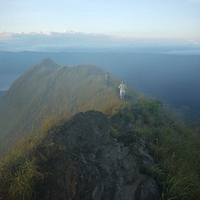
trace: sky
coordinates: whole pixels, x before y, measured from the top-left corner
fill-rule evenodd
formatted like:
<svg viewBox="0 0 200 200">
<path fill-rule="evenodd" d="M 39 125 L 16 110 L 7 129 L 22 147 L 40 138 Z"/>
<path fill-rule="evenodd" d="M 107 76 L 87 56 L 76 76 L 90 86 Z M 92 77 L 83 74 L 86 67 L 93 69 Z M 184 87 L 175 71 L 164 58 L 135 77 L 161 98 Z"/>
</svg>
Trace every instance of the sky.
<svg viewBox="0 0 200 200">
<path fill-rule="evenodd" d="M 25 50 L 40 50 L 51 49 L 81 46 L 79 47 L 91 46 L 95 47 L 102 46 L 129 46 L 137 44 L 184 44 L 200 46 L 200 0 L 109 0 L 19 0 L 0 0 L 0 50 L 16 51 Z"/>
</svg>

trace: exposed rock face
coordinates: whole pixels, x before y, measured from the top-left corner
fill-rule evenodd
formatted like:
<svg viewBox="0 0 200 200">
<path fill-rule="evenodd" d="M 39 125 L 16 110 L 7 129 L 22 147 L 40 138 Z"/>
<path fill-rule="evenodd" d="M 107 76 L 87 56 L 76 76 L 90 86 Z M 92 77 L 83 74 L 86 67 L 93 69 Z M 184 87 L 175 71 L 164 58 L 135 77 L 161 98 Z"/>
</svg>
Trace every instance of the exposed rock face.
<svg viewBox="0 0 200 200">
<path fill-rule="evenodd" d="M 159 199 L 160 193 L 155 181 L 150 177 L 142 173 L 142 169 L 145 166 L 151 166 L 154 161 L 146 149 L 144 141 L 138 138 L 134 138 L 130 135 L 124 136 L 118 141 L 110 136 L 110 124 L 107 116 L 100 112 L 94 111 L 89 111 L 85 113 L 80 113 L 59 128 L 61 129 L 52 134 L 44 143 L 53 144 L 51 145 L 43 145 L 38 149 L 43 156 L 47 159 L 45 162 L 46 169 L 50 170 L 51 174 L 45 180 L 44 185 L 40 193 L 40 199 L 47 200 L 63 200 L 67 199 L 90 200 L 88 199 L 97 200 L 154 200 Z"/>
</svg>

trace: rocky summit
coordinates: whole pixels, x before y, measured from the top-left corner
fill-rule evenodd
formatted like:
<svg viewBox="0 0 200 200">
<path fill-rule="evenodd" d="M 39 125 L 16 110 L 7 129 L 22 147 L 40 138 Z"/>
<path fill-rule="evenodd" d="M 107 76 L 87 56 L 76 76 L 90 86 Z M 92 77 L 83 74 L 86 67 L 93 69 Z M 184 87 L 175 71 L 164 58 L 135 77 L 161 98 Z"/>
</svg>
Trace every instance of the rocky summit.
<svg viewBox="0 0 200 200">
<path fill-rule="evenodd" d="M 63 124 L 48 136 L 37 148 L 37 153 L 44 158 L 40 163 L 41 167 L 47 171 L 46 176 L 42 185 L 39 189 L 39 199 L 46 200 L 62 200 L 66 199 L 77 200 L 149 200 L 155 200 L 160 198 L 160 191 L 155 181 L 149 176 L 145 174 L 144 169 L 153 165 L 154 161 L 152 157 L 149 153 L 143 140 L 137 137 L 133 137 L 129 132 L 127 127 L 123 135 L 123 125 L 119 125 L 118 130 L 113 128 L 114 124 L 118 119 L 112 119 L 112 125 L 107 116 L 98 111 L 88 111 L 84 113 L 79 113 Z M 113 130 L 117 133 L 115 138 L 110 134 Z"/>
</svg>

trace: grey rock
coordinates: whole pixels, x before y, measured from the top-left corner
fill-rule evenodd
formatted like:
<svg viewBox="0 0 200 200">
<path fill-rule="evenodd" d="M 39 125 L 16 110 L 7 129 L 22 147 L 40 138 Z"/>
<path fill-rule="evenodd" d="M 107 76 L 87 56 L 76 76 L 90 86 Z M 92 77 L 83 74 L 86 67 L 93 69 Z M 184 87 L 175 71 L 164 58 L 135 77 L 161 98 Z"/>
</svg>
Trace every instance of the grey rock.
<svg viewBox="0 0 200 200">
<path fill-rule="evenodd" d="M 46 200 L 63 200 L 67 199 L 76 200 L 143 200 L 160 199 L 160 192 L 158 187 L 153 179 L 145 174 L 143 174 L 141 169 L 145 166 L 147 167 L 154 164 L 153 158 L 150 155 L 143 140 L 139 138 L 135 139 L 129 135 L 125 136 L 118 141 L 110 136 L 110 123 L 108 117 L 102 113 L 97 111 L 89 111 L 84 113 L 80 113 L 75 116 L 66 123 L 61 126 L 58 131 L 56 131 L 48 137 L 44 143 L 53 143 L 53 146 L 46 146 L 42 145 L 38 147 L 38 151 L 47 159 L 41 163 L 50 174 L 45 178 L 43 186 L 40 190 L 39 199 Z"/>
</svg>

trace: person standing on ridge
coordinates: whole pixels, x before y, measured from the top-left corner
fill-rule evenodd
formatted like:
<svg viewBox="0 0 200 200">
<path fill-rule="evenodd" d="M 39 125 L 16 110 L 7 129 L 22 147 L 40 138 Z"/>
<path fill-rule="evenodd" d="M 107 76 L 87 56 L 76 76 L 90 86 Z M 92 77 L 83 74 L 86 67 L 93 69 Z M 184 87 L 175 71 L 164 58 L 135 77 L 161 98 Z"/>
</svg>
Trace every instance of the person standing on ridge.
<svg viewBox="0 0 200 200">
<path fill-rule="evenodd" d="M 123 101 L 124 100 L 125 92 L 125 91 L 127 88 L 126 84 L 124 84 L 124 81 L 122 81 L 118 88 L 120 89 L 120 97 Z"/>
<path fill-rule="evenodd" d="M 110 80 L 110 76 L 108 72 L 107 72 L 105 76 L 105 78 L 107 86 L 109 85 Z"/>
</svg>

